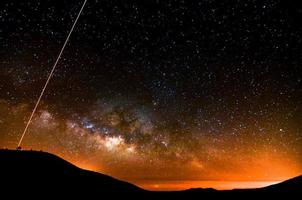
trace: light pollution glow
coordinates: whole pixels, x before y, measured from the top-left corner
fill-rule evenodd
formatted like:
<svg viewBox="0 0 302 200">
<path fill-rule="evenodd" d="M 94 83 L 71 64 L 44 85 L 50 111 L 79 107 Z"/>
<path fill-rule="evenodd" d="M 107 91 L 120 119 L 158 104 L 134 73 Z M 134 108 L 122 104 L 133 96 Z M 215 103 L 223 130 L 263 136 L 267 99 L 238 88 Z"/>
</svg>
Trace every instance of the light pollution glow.
<svg viewBox="0 0 302 200">
<path fill-rule="evenodd" d="M 83 121 L 68 119 L 60 119 L 46 109 L 41 109 L 36 115 L 28 135 L 25 140 L 23 149 L 39 149 L 56 154 L 82 168 L 100 172 L 134 183 L 141 187 L 152 190 L 179 190 L 200 187 L 212 187 L 218 189 L 247 188 L 259 187 L 271 184 L 299 175 L 301 171 L 301 163 L 296 153 L 290 148 L 281 145 L 274 140 L 269 140 L 263 145 L 244 142 L 251 139 L 245 135 L 240 136 L 240 140 L 229 139 L 222 136 L 215 138 L 205 135 L 191 136 L 179 141 L 174 141 L 173 136 L 160 134 L 153 130 L 151 124 L 144 122 L 134 125 L 133 130 L 137 127 L 145 131 L 144 137 L 152 137 L 146 142 L 137 140 L 138 136 L 127 138 L 121 131 L 111 130 L 110 127 L 117 127 L 121 119 L 117 116 L 111 117 L 110 126 L 101 129 L 85 118 Z M 20 133 L 29 110 L 27 104 L 11 105 L 2 100 L 1 105 L 1 113 L 6 113 L 6 118 L 2 117 L 1 128 L 1 147 L 15 148 L 16 142 Z M 273 135 L 271 132 L 266 135 Z M 191 143 L 189 147 L 186 143 Z"/>
</svg>

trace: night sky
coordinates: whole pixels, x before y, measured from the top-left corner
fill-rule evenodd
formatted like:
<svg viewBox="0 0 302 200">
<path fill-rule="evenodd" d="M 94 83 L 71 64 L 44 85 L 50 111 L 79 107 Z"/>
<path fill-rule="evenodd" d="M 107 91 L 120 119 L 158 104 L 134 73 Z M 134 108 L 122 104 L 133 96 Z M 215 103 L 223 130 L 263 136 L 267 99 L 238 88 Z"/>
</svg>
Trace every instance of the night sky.
<svg viewBox="0 0 302 200">
<path fill-rule="evenodd" d="M 197 1 L 181 0 L 89 0 L 86 5 L 43 98 L 22 145 L 23 149 L 37 149 L 54 153 L 79 166 L 97 171 L 153 189 L 164 189 L 160 184 L 145 186 L 146 181 L 164 182 L 169 181 L 274 181 L 283 180 L 301 174 L 302 170 L 302 18 L 302 8 L 294 1 L 266 0 L 201 0 Z M 15 148 L 42 88 L 81 6 L 84 1 L 64 0 L 0 0 L 0 147 Z"/>
</svg>

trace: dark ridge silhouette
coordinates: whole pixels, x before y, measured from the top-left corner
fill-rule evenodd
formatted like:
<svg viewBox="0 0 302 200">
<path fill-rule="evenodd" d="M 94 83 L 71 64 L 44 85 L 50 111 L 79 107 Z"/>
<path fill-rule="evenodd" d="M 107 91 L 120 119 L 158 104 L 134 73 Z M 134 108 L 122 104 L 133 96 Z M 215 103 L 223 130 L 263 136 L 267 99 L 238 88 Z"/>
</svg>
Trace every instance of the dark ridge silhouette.
<svg viewBox="0 0 302 200">
<path fill-rule="evenodd" d="M 289 191 L 293 192 L 295 191 L 299 192 L 298 191 L 302 192 L 302 176 L 299 176 L 291 179 L 278 184 L 272 185 L 261 189 L 264 190 L 268 190 Z"/>
<path fill-rule="evenodd" d="M 106 196 L 111 198 L 118 197 L 137 199 L 180 199 L 197 197 L 201 198 L 211 198 L 216 197 L 223 198 L 227 197 L 233 198 L 255 197 L 267 195 L 271 196 L 276 195 L 284 195 L 288 196 L 293 195 L 302 194 L 302 176 L 297 177 L 287 181 L 274 185 L 258 189 L 242 189 L 219 191 L 210 188 L 206 189 L 189 189 L 184 191 L 168 192 L 153 192 L 144 190 L 132 184 L 112 178 L 112 177 L 95 172 L 81 169 L 62 159 L 50 153 L 36 151 L 4 150 L 0 150 L 0 199 L 2 194 L 29 198 L 39 197 L 38 194 L 42 194 L 46 197 L 54 196 L 59 198 L 63 196 L 74 197 L 78 197 L 82 196 L 86 198 L 102 199 Z"/>
<path fill-rule="evenodd" d="M 1 165 L 0 170 L 1 181 L 2 179 L 7 178 L 9 182 L 21 183 L 24 180 L 37 181 L 36 183 L 40 185 L 42 183 L 47 185 L 52 181 L 56 181 L 52 186 L 56 187 L 57 182 L 61 185 L 63 183 L 68 183 L 77 186 L 85 186 L 94 187 L 89 183 L 93 183 L 97 180 L 98 186 L 96 186 L 102 188 L 106 191 L 114 190 L 115 188 L 119 188 L 120 191 L 131 192 L 135 192 L 143 190 L 134 185 L 112 178 L 112 177 L 95 172 L 81 169 L 70 163 L 52 154 L 44 152 L 34 151 L 26 151 L 4 150 L 0 150 L 0 161 Z M 30 183 L 35 185 L 35 182 Z"/>
</svg>

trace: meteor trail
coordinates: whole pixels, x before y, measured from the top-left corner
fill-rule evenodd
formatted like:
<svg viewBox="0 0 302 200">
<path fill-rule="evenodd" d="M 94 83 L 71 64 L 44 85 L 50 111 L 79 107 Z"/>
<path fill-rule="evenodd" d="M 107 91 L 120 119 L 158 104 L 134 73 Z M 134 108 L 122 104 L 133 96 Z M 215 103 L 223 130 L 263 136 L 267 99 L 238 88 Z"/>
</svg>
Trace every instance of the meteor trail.
<svg viewBox="0 0 302 200">
<path fill-rule="evenodd" d="M 47 81 L 46 81 L 44 86 L 37 101 L 33 110 L 31 114 L 24 130 L 18 144 L 17 149 L 19 149 L 22 143 L 23 139 L 26 134 L 33 117 L 38 107 L 46 89 L 53 75 L 57 65 L 61 57 L 67 43 L 73 31 L 80 16 L 86 4 L 87 0 L 85 0 L 74 22 L 62 47 L 60 51 L 49 75 Z"/>
</svg>

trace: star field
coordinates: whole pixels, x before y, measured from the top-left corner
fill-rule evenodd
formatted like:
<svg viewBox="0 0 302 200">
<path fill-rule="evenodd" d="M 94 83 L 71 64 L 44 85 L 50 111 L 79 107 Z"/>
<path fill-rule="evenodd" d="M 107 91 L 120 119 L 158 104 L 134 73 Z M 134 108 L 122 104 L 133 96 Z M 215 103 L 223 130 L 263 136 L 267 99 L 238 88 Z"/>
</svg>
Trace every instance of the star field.
<svg viewBox="0 0 302 200">
<path fill-rule="evenodd" d="M 301 174 L 302 132 L 302 94 L 301 79 L 302 43 L 301 8 L 295 1 L 267 0 L 226 1 L 210 0 L 193 1 L 159 0 L 137 1 L 105 0 L 89 0 L 66 48 L 30 127 L 29 133 L 24 140 L 24 148 L 40 149 L 55 153 L 78 165 L 130 181 L 149 180 L 281 180 Z M 0 2 L 0 147 L 15 148 L 30 113 L 81 5 L 80 1 L 63 0 L 59 1 L 10 1 Z"/>
</svg>

